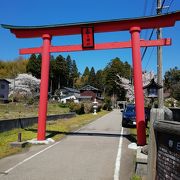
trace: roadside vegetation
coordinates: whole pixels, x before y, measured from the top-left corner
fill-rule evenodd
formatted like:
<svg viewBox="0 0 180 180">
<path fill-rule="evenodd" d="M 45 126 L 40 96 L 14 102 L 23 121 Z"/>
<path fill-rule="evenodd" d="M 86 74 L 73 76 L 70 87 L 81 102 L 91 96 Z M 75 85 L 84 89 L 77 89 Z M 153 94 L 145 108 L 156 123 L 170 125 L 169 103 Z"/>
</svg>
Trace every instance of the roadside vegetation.
<svg viewBox="0 0 180 180">
<path fill-rule="evenodd" d="M 108 111 L 103 111 L 105 110 L 98 112 L 98 114 L 97 115 L 89 114 L 78 115 L 75 117 L 70 119 L 66 119 L 53 121 L 47 122 L 46 131 L 46 137 L 50 137 L 57 141 L 64 137 L 68 132 L 70 132 L 74 131 L 87 124 L 91 122 L 108 113 Z M 1 133 L 0 134 L 0 158 L 1 158 L 23 151 L 23 149 L 19 148 L 15 148 L 10 146 L 10 142 L 12 142 L 17 141 L 18 133 L 19 133 L 21 132 L 22 136 L 22 141 L 25 141 L 30 140 L 34 138 L 36 138 L 37 134 L 37 124 L 33 126 L 25 129 L 16 129 L 9 131 Z"/>
<path fill-rule="evenodd" d="M 141 180 L 143 179 L 139 176 L 135 175 L 133 175 L 131 179 L 132 180 Z"/>
<path fill-rule="evenodd" d="M 19 103 L 12 103 L 4 104 L 0 104 L 0 120 L 5 119 L 11 119 L 27 117 L 34 117 L 38 115 L 38 105 L 37 103 L 30 105 L 26 105 L 28 104 L 17 102 Z M 57 114 L 61 114 L 69 112 L 69 108 L 67 107 L 63 107 L 61 106 L 57 103 L 48 103 L 48 110 L 47 114 L 50 115 Z"/>
<path fill-rule="evenodd" d="M 134 138 L 136 139 L 137 142 L 137 129 L 135 128 L 130 128 L 130 135 Z M 149 137 L 149 123 L 146 129 L 146 141 L 148 145 Z"/>
</svg>

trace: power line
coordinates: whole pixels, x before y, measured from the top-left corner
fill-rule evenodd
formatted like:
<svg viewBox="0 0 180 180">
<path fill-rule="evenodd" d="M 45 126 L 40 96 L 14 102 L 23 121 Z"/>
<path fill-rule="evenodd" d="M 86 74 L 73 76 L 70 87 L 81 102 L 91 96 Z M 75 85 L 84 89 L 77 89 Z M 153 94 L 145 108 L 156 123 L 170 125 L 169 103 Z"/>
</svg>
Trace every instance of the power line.
<svg viewBox="0 0 180 180">
<path fill-rule="evenodd" d="M 147 0 L 145 0 L 144 11 L 143 15 L 145 16 L 147 9 Z"/>
<path fill-rule="evenodd" d="M 142 60 L 143 62 L 143 59 L 146 53 L 148 47 L 146 46 L 143 53 L 141 61 Z M 149 38 L 150 41 L 154 32 L 154 29 L 153 29 Z"/>
<path fill-rule="evenodd" d="M 162 11 L 163 5 L 164 7 L 165 0 L 163 0 L 163 1 L 160 8 Z"/>
<path fill-rule="evenodd" d="M 174 1 L 175 0 L 171 0 L 171 1 L 167 9 L 167 14 L 171 6 Z"/>
<path fill-rule="evenodd" d="M 153 47 L 148 60 L 145 67 L 145 72 L 147 69 L 147 67 L 151 58 L 153 52 L 155 48 L 156 47 Z"/>
<path fill-rule="evenodd" d="M 150 10 L 150 15 L 153 15 L 153 11 L 155 8 L 156 0 L 154 0 L 152 4 L 151 11 Z"/>
<path fill-rule="evenodd" d="M 144 16 L 146 16 L 147 8 L 147 4 L 148 6 L 147 2 L 149 1 L 145 0 L 144 9 L 143 17 Z M 150 15 L 153 15 L 153 10 L 155 5 L 155 1 L 157 0 L 154 0 L 151 5 L 151 8 Z M 145 32 L 144 35 L 144 39 L 147 39 L 148 34 L 149 30 L 150 29 L 147 29 L 143 32 Z M 141 53 L 144 54 L 145 54 L 145 53 L 147 49 L 147 47 L 146 49 L 145 47 L 141 49 Z M 144 56 L 143 54 L 142 58 Z"/>
<path fill-rule="evenodd" d="M 147 51 L 147 47 L 148 48 L 147 46 L 144 50 L 141 60 L 142 62 Z M 157 7 L 161 13 L 164 3 L 165 3 L 165 0 L 163 0 L 163 1 L 160 8 L 158 7 Z M 149 39 L 150 41 L 154 32 L 154 28 L 151 32 Z M 172 0 L 172 1 L 173 1 L 174 0 Z M 154 2 L 155 2 L 155 1 L 154 0 Z M 153 4 L 154 4 L 154 3 L 153 2 Z M 152 9 L 151 8 L 151 10 L 152 10 Z"/>
<path fill-rule="evenodd" d="M 146 47 L 143 53 L 142 58 L 142 62 L 143 60 L 145 55 L 148 47 Z M 167 12 L 167 14 L 169 10 L 174 0 L 170 0 L 172 1 L 170 2 L 168 7 Z M 150 41 L 152 37 L 152 35 L 155 29 L 153 29 L 149 38 Z M 165 2 L 165 0 L 164 0 L 162 4 L 161 5 L 160 9 L 162 10 L 163 8 L 163 6 Z M 147 67 L 147 66 L 149 63 L 150 59 L 149 57 L 147 64 L 146 65 L 145 71 Z M 154 48 L 153 49 L 151 52 L 150 57 L 152 56 L 152 52 L 153 52 Z M 155 2 L 155 1 L 154 0 L 154 2 Z"/>
<path fill-rule="evenodd" d="M 152 3 L 151 8 L 150 15 L 153 15 L 153 9 L 155 8 L 155 4 L 156 0 L 154 0 Z M 141 58 L 142 62 L 143 60 L 143 59 L 147 50 L 147 47 L 143 48 L 142 52 L 143 50 L 142 54 L 143 54 Z M 148 31 L 150 30 L 146 30 L 145 33 L 144 39 L 147 39 Z M 152 33 L 151 31 L 151 34 L 149 38 L 150 41 L 152 36 L 152 35 L 154 31 L 154 29 Z M 145 7 L 144 5 L 145 9 L 147 5 L 147 0 L 145 3 Z M 146 12 L 146 10 L 143 11 Z M 144 15 L 145 17 L 145 12 Z"/>
</svg>

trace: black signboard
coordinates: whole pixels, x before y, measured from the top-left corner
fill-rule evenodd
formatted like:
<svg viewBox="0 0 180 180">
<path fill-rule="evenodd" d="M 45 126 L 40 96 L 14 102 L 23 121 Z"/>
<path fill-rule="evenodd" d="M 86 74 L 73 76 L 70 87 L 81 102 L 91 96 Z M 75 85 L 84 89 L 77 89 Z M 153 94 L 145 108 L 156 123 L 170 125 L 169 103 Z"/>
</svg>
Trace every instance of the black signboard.
<svg viewBox="0 0 180 180">
<path fill-rule="evenodd" d="M 94 28 L 92 27 L 82 27 L 81 31 L 82 37 L 82 48 L 94 48 Z"/>
<path fill-rule="evenodd" d="M 164 180 L 171 180 L 169 179 L 176 180 L 180 180 L 180 138 L 178 135 L 174 134 L 174 135 L 166 133 L 158 132 L 157 137 L 158 141 L 157 162 L 157 168 L 156 179 L 159 180 L 163 179 Z"/>
</svg>

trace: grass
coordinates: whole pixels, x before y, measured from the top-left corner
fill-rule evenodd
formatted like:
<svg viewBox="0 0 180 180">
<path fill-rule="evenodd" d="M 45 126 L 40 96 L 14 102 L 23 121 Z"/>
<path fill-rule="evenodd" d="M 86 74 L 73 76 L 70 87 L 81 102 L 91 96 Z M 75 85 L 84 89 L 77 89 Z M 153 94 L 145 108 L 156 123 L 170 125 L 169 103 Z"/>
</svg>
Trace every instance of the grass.
<svg viewBox="0 0 180 180">
<path fill-rule="evenodd" d="M 77 116 L 67 120 L 67 119 L 60 120 L 47 122 L 46 127 L 46 131 L 49 133 L 46 133 L 46 136 L 48 136 L 52 137 L 56 141 L 61 139 L 65 135 L 61 132 L 65 132 L 65 133 L 78 129 L 83 126 L 104 115 L 108 113 L 107 111 L 100 111 L 96 116 L 92 114 L 77 115 Z M 36 138 L 37 134 L 37 125 L 34 125 L 34 126 L 27 129 L 17 129 L 6 132 L 0 133 L 0 158 L 1 158 L 17 153 L 22 151 L 22 149 L 20 148 L 15 148 L 10 146 L 10 142 L 17 141 L 18 133 L 21 132 L 22 134 L 22 141 L 30 140 L 31 139 Z"/>
<path fill-rule="evenodd" d="M 8 155 L 11 155 L 21 151 L 21 148 L 15 148 L 10 146 L 10 143 L 16 141 L 17 141 L 18 134 L 20 131 L 23 135 L 22 136 L 22 141 L 25 141 L 29 139 L 30 138 L 34 138 L 36 137 L 36 133 L 35 132 L 27 131 L 26 131 L 22 129 L 15 129 L 13 130 L 1 133 L 0 134 L 0 158 L 2 158 Z"/>
<path fill-rule="evenodd" d="M 38 105 L 26 105 L 22 103 L 9 103 L 7 104 L 0 104 L 0 119 L 9 119 L 25 117 L 30 117 L 37 116 L 38 114 Z M 58 103 L 54 104 L 55 103 L 48 103 L 48 110 L 47 114 L 49 115 L 56 114 L 60 114 L 69 112 L 69 108 L 64 108 L 60 107 Z"/>
<path fill-rule="evenodd" d="M 130 128 L 130 135 L 134 137 L 136 140 L 137 142 L 137 129 L 135 128 Z M 149 122 L 148 125 L 146 129 L 146 142 L 150 141 L 149 140 Z"/>
<path fill-rule="evenodd" d="M 131 179 L 132 180 L 141 180 L 143 179 L 139 176 L 135 175 L 133 175 Z"/>
</svg>

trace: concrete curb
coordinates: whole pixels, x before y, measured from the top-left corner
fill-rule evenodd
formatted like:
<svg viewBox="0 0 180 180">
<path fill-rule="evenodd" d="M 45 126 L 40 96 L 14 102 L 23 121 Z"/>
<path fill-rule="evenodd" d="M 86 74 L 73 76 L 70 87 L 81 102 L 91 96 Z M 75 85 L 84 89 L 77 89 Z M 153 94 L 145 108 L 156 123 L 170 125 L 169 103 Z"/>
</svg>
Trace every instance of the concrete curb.
<svg viewBox="0 0 180 180">
<path fill-rule="evenodd" d="M 132 143 L 128 145 L 128 148 L 134 150 L 136 150 L 136 157 L 135 170 L 135 174 L 137 174 L 139 176 L 143 177 L 143 179 L 146 179 L 147 173 L 147 161 L 148 157 L 147 155 L 142 153 L 141 150 L 144 147 L 139 146 L 138 147 L 136 143 Z"/>
<path fill-rule="evenodd" d="M 27 142 L 31 144 L 34 144 L 39 145 L 37 144 L 41 145 L 45 144 L 54 143 L 55 141 L 53 139 L 49 138 L 48 139 L 40 141 L 36 139 L 34 139 L 27 141 Z"/>
</svg>

